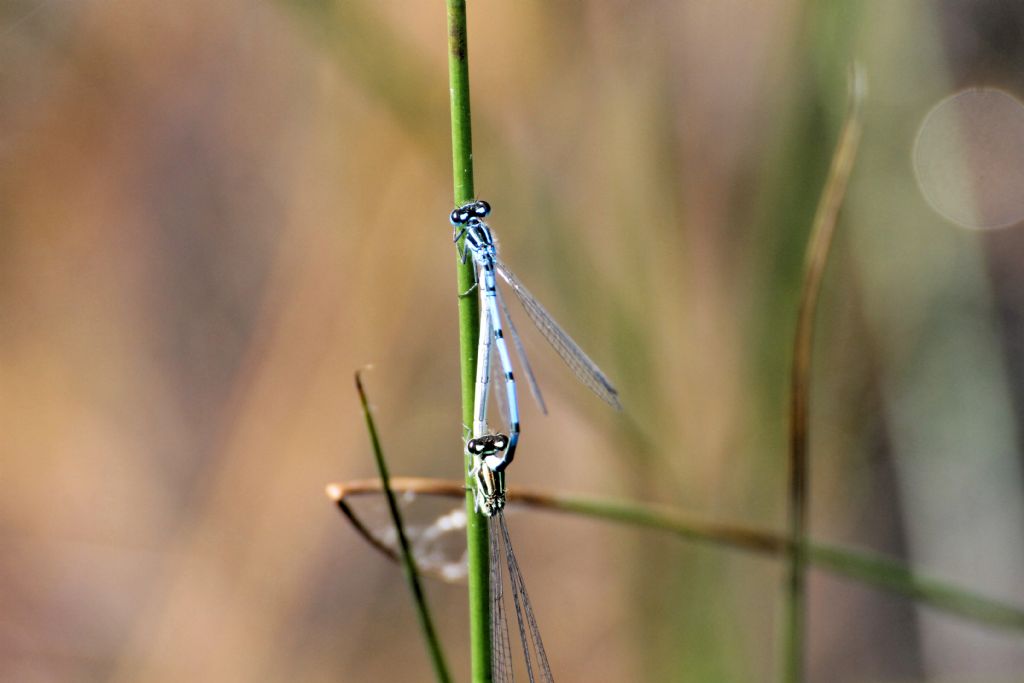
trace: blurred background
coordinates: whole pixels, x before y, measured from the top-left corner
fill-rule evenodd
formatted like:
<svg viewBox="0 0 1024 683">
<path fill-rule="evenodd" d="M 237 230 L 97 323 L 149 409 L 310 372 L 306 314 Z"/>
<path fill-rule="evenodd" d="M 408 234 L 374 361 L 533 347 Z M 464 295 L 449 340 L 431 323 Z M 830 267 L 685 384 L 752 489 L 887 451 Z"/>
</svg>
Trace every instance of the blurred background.
<svg viewBox="0 0 1024 683">
<path fill-rule="evenodd" d="M 440 0 L 177 1 L 4 0 L 0 16 L 0 680 L 16 682 L 427 681 L 432 676 L 401 572 L 357 537 L 322 493 L 326 482 L 376 474 L 351 376 L 363 364 L 392 473 L 459 479 L 462 466 L 451 188 L 445 10 Z M 709 519 L 782 529 L 784 521 L 787 376 L 804 244 L 842 117 L 848 63 L 859 59 L 870 82 L 863 141 L 822 296 L 812 411 L 811 533 L 819 540 L 886 553 L 933 575 L 1019 605 L 1024 604 L 1024 239 L 1021 183 L 1024 173 L 1024 6 L 1007 0 L 808 2 L 562 2 L 471 0 L 469 31 L 478 193 L 489 200 L 505 259 L 618 384 L 627 411 L 615 416 L 575 381 L 518 316 L 552 413 L 546 419 L 524 398 L 524 433 L 512 484 L 667 503 Z M 586 520 L 511 509 L 509 520 L 555 673 L 562 681 L 776 681 L 782 570 L 777 561 Z M 851 582 L 811 572 L 808 671 L 810 681 L 1022 681 L 1024 638 L 956 620 Z M 428 591 L 457 678 L 469 680 L 465 588 L 431 582 Z"/>
</svg>

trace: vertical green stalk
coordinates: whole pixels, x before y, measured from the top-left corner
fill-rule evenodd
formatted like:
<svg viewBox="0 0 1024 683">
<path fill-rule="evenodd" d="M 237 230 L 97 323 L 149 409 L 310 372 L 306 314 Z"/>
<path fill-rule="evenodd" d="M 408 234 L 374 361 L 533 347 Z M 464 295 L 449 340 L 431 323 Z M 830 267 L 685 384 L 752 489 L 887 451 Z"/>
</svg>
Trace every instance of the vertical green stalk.
<svg viewBox="0 0 1024 683">
<path fill-rule="evenodd" d="M 429 654 L 439 683 L 452 683 L 446 661 L 429 610 L 425 595 L 419 580 L 419 575 L 404 528 L 396 499 L 390 484 L 389 473 L 380 443 L 379 437 L 362 382 L 361 375 L 358 371 L 355 376 L 355 380 L 366 422 L 378 471 L 397 533 L 401 552 L 400 557 L 406 578 L 412 593 Z"/>
<path fill-rule="evenodd" d="M 783 679 L 784 683 L 800 683 L 804 678 L 804 658 L 806 634 L 806 574 L 808 562 L 807 524 L 809 485 L 809 458 L 808 447 L 811 368 L 816 311 L 824 273 L 831 247 L 839 210 L 844 197 L 855 157 L 860 135 L 860 109 L 865 87 L 863 74 L 856 66 L 851 68 L 849 103 L 847 113 L 832 160 L 829 174 L 820 198 L 805 255 L 803 280 L 797 321 L 790 381 L 789 443 L 789 531 L 792 541 L 790 545 L 785 609 Z"/>
<path fill-rule="evenodd" d="M 458 207 L 474 198 L 470 100 L 465 0 L 446 0 L 447 14 L 454 193 L 454 201 Z M 470 456 L 466 455 L 464 464 L 467 487 L 466 501 L 467 511 L 468 577 L 472 682 L 489 683 L 491 679 L 488 528 L 485 518 L 475 510 L 472 491 L 473 483 L 469 475 L 472 464 Z M 479 310 L 476 296 L 460 296 L 458 301 L 461 363 L 462 418 L 465 434 L 473 421 L 473 411 Z M 460 260 L 456 263 L 459 294 L 468 292 L 474 283 L 473 265 L 470 258 L 464 263 Z M 460 242 L 458 246 L 460 253 L 464 245 Z"/>
</svg>

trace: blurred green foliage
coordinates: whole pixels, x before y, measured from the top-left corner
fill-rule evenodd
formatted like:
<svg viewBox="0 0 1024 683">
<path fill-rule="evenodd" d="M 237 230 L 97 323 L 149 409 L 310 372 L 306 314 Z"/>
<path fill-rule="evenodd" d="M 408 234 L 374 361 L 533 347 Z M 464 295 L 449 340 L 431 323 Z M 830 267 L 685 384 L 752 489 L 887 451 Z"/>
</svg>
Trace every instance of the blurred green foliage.
<svg viewBox="0 0 1024 683">
<path fill-rule="evenodd" d="M 458 353 L 449 225 L 450 179 L 444 13 L 440 4 L 399 2 L 165 3 L 18 2 L 0 9 L 0 281 L 3 454 L 3 680 L 252 681 L 422 680 L 428 668 L 398 571 L 365 548 L 322 499 L 323 482 L 372 474 L 358 407 L 348 388 L 352 369 L 374 362 L 375 413 L 396 473 L 459 477 Z M 841 116 L 846 66 L 853 56 L 865 63 L 870 85 L 863 146 L 823 293 L 812 402 L 811 536 L 830 543 L 867 547 L 983 593 L 1020 604 L 1024 557 L 1019 419 L 1023 240 L 1017 231 L 970 233 L 932 213 L 919 194 L 908 155 L 929 107 L 952 91 L 983 83 L 1020 93 L 1020 10 L 1005 3 L 556 3 L 474 0 L 469 4 L 477 189 L 490 203 L 505 258 L 619 385 L 627 413 L 610 418 L 534 339 L 526 340 L 552 409 L 546 420 L 528 405 L 515 482 L 664 503 L 714 518 L 782 529 L 784 523 L 786 378 L 804 243 Z M 777 673 L 778 562 L 667 543 L 660 536 L 580 520 L 510 518 L 555 672 L 561 680 L 773 681 Z M 811 573 L 809 681 L 1012 680 L 1024 662 L 1021 640 L 952 621 L 901 600 Z M 429 596 L 452 663 L 467 662 L 464 589 L 430 585 Z"/>
</svg>

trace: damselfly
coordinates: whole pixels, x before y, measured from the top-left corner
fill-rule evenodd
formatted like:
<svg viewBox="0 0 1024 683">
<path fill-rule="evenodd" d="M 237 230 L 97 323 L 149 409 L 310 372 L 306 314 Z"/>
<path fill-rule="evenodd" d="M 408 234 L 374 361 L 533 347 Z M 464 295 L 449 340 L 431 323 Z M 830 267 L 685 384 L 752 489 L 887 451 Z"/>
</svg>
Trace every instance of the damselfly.
<svg viewBox="0 0 1024 683">
<path fill-rule="evenodd" d="M 503 315 L 533 393 L 544 412 L 544 403 L 514 326 L 496 287 L 495 271 L 510 285 L 532 321 L 581 382 L 616 409 L 621 409 L 617 392 L 605 375 L 535 299 L 512 272 L 498 259 L 495 242 L 489 226 L 482 220 L 491 213 L 489 203 L 475 200 L 453 211 L 450 220 L 454 228 L 454 242 L 464 238 L 462 260 L 472 256 L 479 295 L 480 313 L 473 425 L 466 448 L 473 461 L 471 476 L 476 509 L 489 519 L 492 674 L 494 681 L 513 681 L 511 650 L 505 610 L 502 554 L 507 568 L 529 680 L 552 683 L 553 679 L 534 614 L 511 542 L 503 511 L 505 504 L 505 471 L 513 459 L 520 431 L 516 387 L 510 355 L 504 338 Z M 496 346 L 505 383 L 509 434 L 492 433 L 488 425 L 488 405 L 492 345 Z"/>
<path fill-rule="evenodd" d="M 501 554 L 504 554 L 528 676 L 531 683 L 538 681 L 553 683 L 553 677 L 524 580 L 512 547 L 510 536 L 503 512 L 505 505 L 505 470 L 495 470 L 487 465 L 488 461 L 501 460 L 501 453 L 510 445 L 510 438 L 503 434 L 486 434 L 469 440 L 466 447 L 474 462 L 471 473 L 474 483 L 475 507 L 488 518 L 490 542 L 490 577 L 492 680 L 496 683 L 510 682 L 514 680 L 510 640 L 505 610 L 504 585 Z"/>
<path fill-rule="evenodd" d="M 474 263 L 481 308 L 480 352 L 489 351 L 492 337 L 497 348 L 506 386 L 509 420 L 509 434 L 507 448 L 496 451 L 488 457 L 487 464 L 492 471 L 500 472 L 513 460 L 520 433 L 519 416 L 516 387 L 510 355 L 504 337 L 502 311 L 534 395 L 544 412 L 544 404 L 516 331 L 496 287 L 496 271 L 513 290 L 533 323 L 581 382 L 617 410 L 621 408 L 617 391 L 605 375 L 548 313 L 498 257 L 495 242 L 490 228 L 483 220 L 490 212 L 490 204 L 478 199 L 451 212 L 450 221 L 454 228 L 454 242 L 465 237 L 462 260 L 471 257 Z M 480 400 L 481 391 L 486 395 L 486 383 L 489 378 L 489 354 L 480 353 L 477 360 L 487 359 L 486 373 L 478 372 L 477 396 L 473 435 L 480 436 L 487 430 L 481 428 L 486 421 L 486 400 Z"/>
<path fill-rule="evenodd" d="M 472 438 L 466 443 L 466 449 L 472 460 L 471 479 L 476 510 L 488 518 L 491 622 L 492 680 L 499 682 L 513 681 L 513 664 L 505 609 L 502 553 L 507 567 L 526 666 L 531 683 L 535 682 L 534 661 L 536 661 L 541 682 L 553 680 L 533 611 L 512 546 L 504 514 L 506 469 L 511 460 L 506 454 L 514 445 L 514 437 L 490 432 L 488 421 L 489 378 L 492 335 L 498 348 L 506 378 L 508 422 L 514 429 L 519 425 L 515 412 L 515 385 L 508 364 L 508 353 L 499 327 L 491 329 L 498 317 L 487 314 L 485 308 L 480 317 Z M 485 266 L 480 268 L 485 286 L 481 288 L 481 306 L 496 306 L 493 269 Z"/>
</svg>

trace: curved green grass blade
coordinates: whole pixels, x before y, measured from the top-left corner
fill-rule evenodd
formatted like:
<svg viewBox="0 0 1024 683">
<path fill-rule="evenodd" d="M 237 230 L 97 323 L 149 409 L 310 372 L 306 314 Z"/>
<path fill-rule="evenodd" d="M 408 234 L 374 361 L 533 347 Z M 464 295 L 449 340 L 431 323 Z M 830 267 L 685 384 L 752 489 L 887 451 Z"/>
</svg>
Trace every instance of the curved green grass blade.
<svg viewBox="0 0 1024 683">
<path fill-rule="evenodd" d="M 399 508 L 392 488 L 386 463 L 362 381 L 360 372 L 356 372 L 355 381 L 366 422 L 383 490 L 387 499 L 391 516 L 397 532 L 401 551 L 399 557 L 412 594 L 428 651 L 435 671 L 436 679 L 441 683 L 451 683 L 451 678 L 443 651 L 431 618 L 429 608 L 419 579 L 419 575 L 403 525 Z"/>
</svg>

